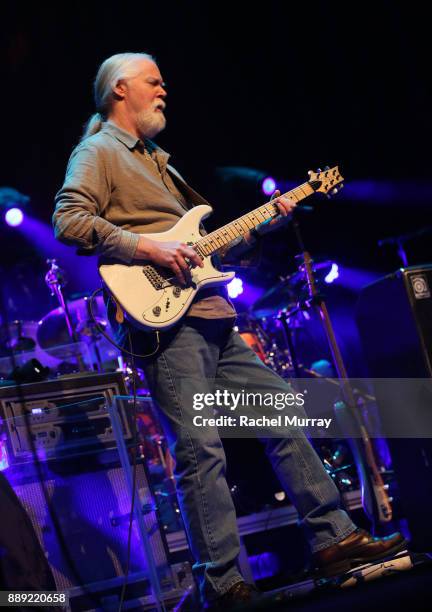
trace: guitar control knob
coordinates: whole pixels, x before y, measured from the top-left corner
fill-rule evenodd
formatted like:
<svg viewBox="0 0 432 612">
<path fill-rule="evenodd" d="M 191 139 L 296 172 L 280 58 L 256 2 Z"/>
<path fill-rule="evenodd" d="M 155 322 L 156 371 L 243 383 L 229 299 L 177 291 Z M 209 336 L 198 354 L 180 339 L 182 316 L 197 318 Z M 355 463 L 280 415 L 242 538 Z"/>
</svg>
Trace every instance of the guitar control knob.
<svg viewBox="0 0 432 612">
<path fill-rule="evenodd" d="M 179 286 L 175 286 L 173 290 L 173 296 L 177 298 L 180 297 L 181 293 L 181 288 Z"/>
<path fill-rule="evenodd" d="M 159 306 L 155 306 L 157 307 L 154 307 L 152 311 L 153 313 L 156 317 L 160 316 L 161 312 L 161 308 Z"/>
</svg>

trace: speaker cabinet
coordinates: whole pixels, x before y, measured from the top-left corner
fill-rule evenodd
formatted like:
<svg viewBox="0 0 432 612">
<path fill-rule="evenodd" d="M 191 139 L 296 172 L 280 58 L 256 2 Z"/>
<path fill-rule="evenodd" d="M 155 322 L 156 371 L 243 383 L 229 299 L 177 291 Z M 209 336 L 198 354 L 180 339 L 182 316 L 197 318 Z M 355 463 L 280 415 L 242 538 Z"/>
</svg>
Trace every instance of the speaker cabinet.
<svg viewBox="0 0 432 612">
<path fill-rule="evenodd" d="M 356 318 L 370 372 L 374 378 L 419 378 L 432 376 L 432 265 L 402 269 L 380 279 L 362 290 L 357 307 Z"/>
<path fill-rule="evenodd" d="M 370 375 L 374 378 L 411 379 L 429 379 L 426 386 L 430 389 L 432 373 L 432 264 L 398 270 L 364 288 L 359 297 L 356 314 L 357 323 Z M 388 442 L 395 474 L 399 487 L 402 512 L 406 517 L 412 540 L 413 550 L 432 552 L 432 438 L 418 437 L 404 438 L 388 437 Z M 418 401 L 413 405 L 408 392 L 396 393 L 384 393 L 379 390 L 382 385 L 375 384 L 377 403 L 383 419 L 397 418 L 398 431 L 409 431 L 409 426 L 418 407 Z M 421 409 L 426 416 L 432 409 L 432 399 L 422 399 Z M 406 381 L 403 388 L 409 389 L 411 384 Z M 415 388 L 414 381 L 411 388 Z"/>
<path fill-rule="evenodd" d="M 46 556 L 59 591 L 69 591 L 73 610 L 103 610 L 118 609 L 118 602 L 128 561 L 128 535 L 130 520 L 131 498 L 113 434 L 107 407 L 113 396 L 125 394 L 123 379 L 118 373 L 71 378 L 0 389 L 0 404 L 3 420 L 3 443 L 7 442 L 8 466 L 3 472 L 10 483 L 29 517 Z M 182 592 L 191 582 L 187 564 L 180 568 L 169 565 L 165 540 L 161 532 L 144 459 L 137 458 L 136 487 L 163 594 L 178 601 Z M 141 610 L 150 608 L 152 599 L 143 544 L 135 519 L 132 526 L 126 599 L 128 609 L 134 609 L 133 600 Z M 121 416 L 124 438 L 132 447 L 131 418 L 124 412 Z"/>
</svg>

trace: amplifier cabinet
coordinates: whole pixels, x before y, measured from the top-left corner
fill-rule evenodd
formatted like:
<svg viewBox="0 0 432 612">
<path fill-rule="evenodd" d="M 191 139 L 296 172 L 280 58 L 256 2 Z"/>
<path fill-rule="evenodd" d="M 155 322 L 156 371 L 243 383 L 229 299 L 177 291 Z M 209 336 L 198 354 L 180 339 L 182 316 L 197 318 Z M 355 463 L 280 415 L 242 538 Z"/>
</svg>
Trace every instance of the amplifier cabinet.
<svg viewBox="0 0 432 612">
<path fill-rule="evenodd" d="M 108 406 L 114 395 L 126 393 L 123 377 L 120 372 L 106 374 L 82 374 L 43 382 L 0 388 L 0 413 L 8 442 L 9 459 L 11 463 L 32 462 L 35 451 L 41 461 L 92 452 L 115 447 L 115 439 L 108 412 Z M 127 414 L 122 413 L 122 423 L 125 439 L 131 439 L 131 429 Z"/>
<path fill-rule="evenodd" d="M 412 379 L 403 381 L 403 389 L 417 389 L 422 387 L 414 379 L 427 381 L 427 388 L 432 374 L 432 264 L 402 269 L 384 277 L 363 289 L 359 297 L 356 315 L 357 323 L 370 375 L 375 379 Z M 399 393 L 382 392 L 380 384 L 375 380 L 375 393 L 382 422 L 397 419 L 397 430 L 401 432 L 401 437 L 389 437 L 387 441 L 391 455 L 393 468 L 399 487 L 401 510 L 407 521 L 412 540 L 411 546 L 415 551 L 432 552 L 432 531 L 430 522 L 432 514 L 432 438 L 426 438 L 426 430 L 418 437 L 402 437 L 404 431 L 409 433 L 412 421 L 422 410 L 430 423 L 432 400 L 428 394 L 411 395 L 406 391 Z"/>
<path fill-rule="evenodd" d="M 416 378 L 432 376 L 432 264 L 419 267 L 412 267 L 398 270 L 365 287 L 360 294 L 356 311 L 356 319 L 370 373 L 374 378 Z"/>
<path fill-rule="evenodd" d="M 118 602 L 127 565 L 131 499 L 126 476 L 120 460 L 106 405 L 116 395 L 124 395 L 126 391 L 121 374 L 110 374 L 77 376 L 38 383 L 0 389 L 0 404 L 3 421 L 3 443 L 7 442 L 8 467 L 3 471 L 29 517 L 50 565 L 58 590 L 68 590 L 73 603 L 72 610 L 103 610 L 118 609 Z M 160 526 L 144 458 L 137 457 L 136 489 L 157 570 L 162 593 L 167 600 L 178 601 L 184 589 L 192 584 L 189 563 L 180 568 L 169 565 L 167 547 Z M 132 523 L 128 580 L 125 606 L 131 609 L 133 601 L 142 610 L 151 608 L 152 597 L 143 544 L 135 519 Z M 121 402 L 125 409 L 120 413 L 127 449 L 133 444 L 131 418 L 126 412 L 128 402 Z M 37 454 L 32 453 L 32 441 Z"/>
</svg>

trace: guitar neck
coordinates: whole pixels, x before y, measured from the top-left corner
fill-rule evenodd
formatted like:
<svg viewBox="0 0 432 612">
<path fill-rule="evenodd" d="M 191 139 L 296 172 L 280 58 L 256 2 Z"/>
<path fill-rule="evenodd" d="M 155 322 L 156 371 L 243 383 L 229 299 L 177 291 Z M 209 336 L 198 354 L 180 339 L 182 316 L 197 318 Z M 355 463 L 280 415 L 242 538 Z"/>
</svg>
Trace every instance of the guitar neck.
<svg viewBox="0 0 432 612">
<path fill-rule="evenodd" d="M 205 236 L 195 244 L 195 248 L 202 257 L 211 255 L 224 246 L 230 243 L 238 237 L 242 237 L 258 225 L 279 215 L 279 210 L 274 200 L 272 200 L 265 204 Z M 296 202 L 299 202 L 311 195 L 315 191 L 309 182 L 303 184 L 284 194 Z"/>
</svg>

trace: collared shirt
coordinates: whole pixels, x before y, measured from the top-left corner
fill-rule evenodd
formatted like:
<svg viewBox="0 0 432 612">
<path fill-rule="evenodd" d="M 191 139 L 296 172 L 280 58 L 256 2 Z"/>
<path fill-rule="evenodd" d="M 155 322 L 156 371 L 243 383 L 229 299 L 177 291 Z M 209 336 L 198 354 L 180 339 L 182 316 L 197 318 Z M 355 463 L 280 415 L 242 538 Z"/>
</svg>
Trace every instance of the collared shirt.
<svg viewBox="0 0 432 612">
<path fill-rule="evenodd" d="M 149 234 L 170 230 L 192 205 L 209 203 L 188 185 L 168 162 L 170 155 L 149 140 L 143 141 L 110 122 L 105 122 L 99 132 L 83 140 L 73 151 L 68 164 L 64 184 L 55 197 L 56 206 L 53 218 L 56 237 L 64 243 L 77 246 L 80 254 L 98 254 L 101 258 L 132 263 L 140 234 Z M 236 315 L 232 305 L 215 289 L 209 293 L 199 292 L 195 301 L 188 312 L 189 316 L 201 316 L 207 318 L 229 317 Z"/>
</svg>

